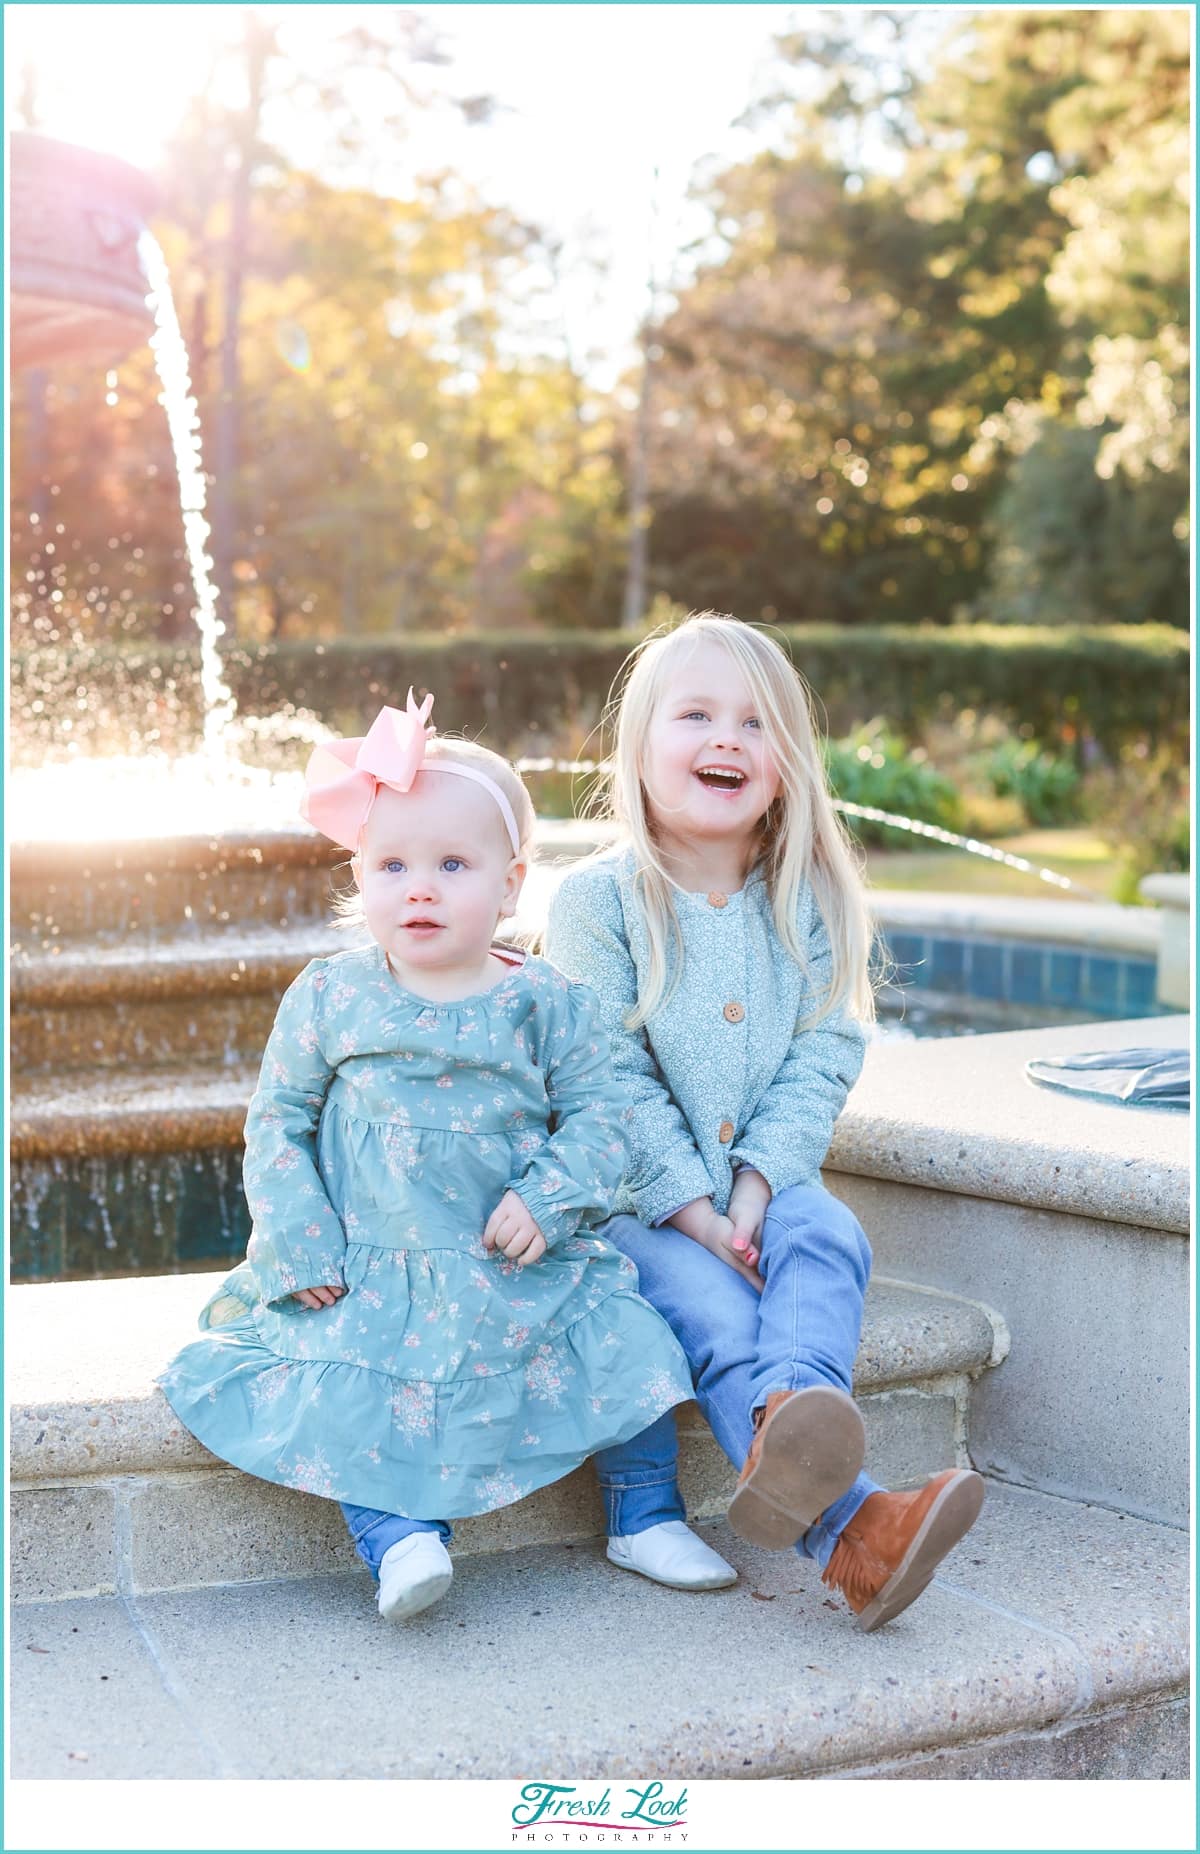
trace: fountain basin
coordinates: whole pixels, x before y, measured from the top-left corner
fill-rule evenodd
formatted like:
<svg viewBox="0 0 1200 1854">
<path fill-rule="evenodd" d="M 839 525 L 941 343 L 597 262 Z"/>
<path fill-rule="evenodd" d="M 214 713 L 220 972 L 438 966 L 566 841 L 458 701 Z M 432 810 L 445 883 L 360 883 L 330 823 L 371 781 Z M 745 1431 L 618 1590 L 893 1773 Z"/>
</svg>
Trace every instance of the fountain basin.
<svg viewBox="0 0 1200 1854">
<path fill-rule="evenodd" d="M 12 915 L 17 942 L 11 971 L 13 1275 L 20 1281 L 213 1268 L 243 1253 L 249 1222 L 240 1185 L 242 1130 L 264 1043 L 282 991 L 307 961 L 351 942 L 330 920 L 330 888 L 346 856 L 312 830 L 295 830 L 80 844 L 14 845 Z M 1157 916 L 1149 912 L 1066 902 L 875 894 L 898 980 L 880 1000 L 883 1039 L 1084 1023 L 1153 1013 Z M 585 825 L 544 822 L 515 930 L 536 939 L 561 870 L 595 841 Z"/>
<path fill-rule="evenodd" d="M 119 159 L 29 132 L 16 132 L 10 139 L 11 206 L 10 221 L 11 352 L 14 369 L 87 358 L 98 365 L 111 364 L 147 341 L 155 323 L 146 302 L 147 288 L 137 244 L 158 194 L 145 175 Z"/>
</svg>

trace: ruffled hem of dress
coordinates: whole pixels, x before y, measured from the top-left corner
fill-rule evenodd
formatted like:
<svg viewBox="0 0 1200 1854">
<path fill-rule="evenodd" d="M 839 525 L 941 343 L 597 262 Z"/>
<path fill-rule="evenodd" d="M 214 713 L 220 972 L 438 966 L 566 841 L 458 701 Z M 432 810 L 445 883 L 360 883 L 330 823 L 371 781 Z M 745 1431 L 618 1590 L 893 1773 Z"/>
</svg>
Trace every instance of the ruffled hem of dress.
<svg viewBox="0 0 1200 1854">
<path fill-rule="evenodd" d="M 173 1411 L 196 1438 L 217 1457 L 263 1480 L 318 1496 L 423 1519 L 460 1519 L 503 1508 L 562 1478 L 598 1451 L 633 1438 L 666 1411 L 693 1398 L 693 1390 L 682 1351 L 675 1362 L 663 1358 L 663 1322 L 635 1293 L 618 1291 L 603 1303 L 611 1315 L 615 1299 L 625 1304 L 619 1342 L 607 1324 L 599 1338 L 594 1321 L 580 1320 L 541 1347 L 524 1371 L 443 1382 L 392 1378 L 378 1369 L 345 1361 L 283 1359 L 263 1343 L 252 1318 L 219 1328 L 186 1346 L 157 1381 Z M 642 1382 L 631 1389 L 629 1359 L 639 1353 L 663 1361 L 643 1368 Z M 649 1327 L 643 1349 L 628 1323 Z"/>
<path fill-rule="evenodd" d="M 602 1310 L 612 1304 L 612 1318 L 620 1321 L 622 1308 L 635 1300 L 644 1310 L 648 1304 L 637 1291 L 637 1270 L 611 1243 L 590 1230 L 565 1239 L 550 1250 L 555 1262 L 571 1269 L 571 1278 L 565 1281 L 562 1302 L 547 1319 L 523 1313 L 514 1322 L 540 1332 L 540 1340 L 522 1337 L 520 1347 L 506 1357 L 493 1351 L 487 1366 L 477 1371 L 464 1371 L 465 1345 L 459 1341 L 452 1374 L 422 1376 L 421 1370 L 394 1370 L 386 1360 L 347 1357 L 345 1349 L 315 1352 L 310 1348 L 322 1335 L 309 1318 L 288 1306 L 292 1293 L 266 1299 L 251 1264 L 241 1263 L 213 1292 L 198 1317 L 202 1333 L 252 1332 L 277 1362 L 313 1363 L 325 1359 L 376 1374 L 390 1383 L 426 1382 L 443 1387 L 464 1380 L 501 1378 L 525 1371 L 538 1344 L 555 1344 L 582 1323 L 610 1319 Z M 337 1311 L 350 1308 L 371 1260 L 391 1265 L 403 1277 L 388 1290 L 392 1306 L 405 1308 L 402 1325 L 394 1314 L 389 1347 L 392 1361 L 410 1350 L 412 1338 L 447 1301 L 471 1297 L 471 1276 L 479 1272 L 480 1260 L 453 1247 L 422 1249 L 347 1243 L 335 1284 L 350 1290 Z M 516 1312 L 496 1298 L 496 1312 L 510 1320 Z M 595 1286 L 587 1299 L 581 1291 L 589 1274 Z M 306 1346 L 292 1350 L 299 1334 Z"/>
</svg>

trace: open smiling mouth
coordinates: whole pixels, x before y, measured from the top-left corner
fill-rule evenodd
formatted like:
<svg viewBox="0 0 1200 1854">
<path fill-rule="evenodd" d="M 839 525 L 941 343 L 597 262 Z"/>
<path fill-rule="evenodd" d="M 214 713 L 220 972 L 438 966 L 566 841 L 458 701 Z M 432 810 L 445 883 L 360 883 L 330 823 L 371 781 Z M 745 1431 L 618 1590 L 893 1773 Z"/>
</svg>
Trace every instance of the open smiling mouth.
<svg viewBox="0 0 1200 1854">
<path fill-rule="evenodd" d="M 747 775 L 733 769 L 701 768 L 694 775 L 707 789 L 728 793 L 737 793 L 747 782 Z"/>
</svg>

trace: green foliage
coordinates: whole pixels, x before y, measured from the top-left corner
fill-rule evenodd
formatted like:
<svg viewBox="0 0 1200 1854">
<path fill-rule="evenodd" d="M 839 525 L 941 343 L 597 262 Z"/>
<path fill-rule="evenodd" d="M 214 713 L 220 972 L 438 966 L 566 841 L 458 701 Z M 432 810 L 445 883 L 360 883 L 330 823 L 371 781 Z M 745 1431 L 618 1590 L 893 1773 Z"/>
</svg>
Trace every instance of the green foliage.
<svg viewBox="0 0 1200 1854">
<path fill-rule="evenodd" d="M 826 743 L 826 766 L 830 785 L 837 799 L 889 812 L 951 831 L 961 830 L 963 807 L 954 783 L 930 765 L 922 749 L 910 747 L 877 716 L 845 738 Z M 845 821 L 853 834 L 864 845 L 911 848 L 931 840 L 880 822 L 848 815 Z"/>
<path fill-rule="evenodd" d="M 1179 762 L 1164 748 L 1143 741 L 1129 746 L 1121 753 L 1119 765 L 1090 775 L 1087 781 L 1088 808 L 1098 827 L 1121 852 L 1120 872 L 1113 891 L 1115 899 L 1129 906 L 1139 903 L 1138 885 L 1143 876 L 1156 872 L 1182 872 L 1190 869 L 1190 781 L 1187 761 Z"/>
<path fill-rule="evenodd" d="M 1153 740 L 1172 763 L 1187 765 L 1189 637 L 1172 627 L 1136 626 L 1088 630 L 966 625 L 945 628 L 804 626 L 774 631 L 817 696 L 824 730 L 836 737 L 880 713 L 898 735 L 916 742 L 929 724 L 971 710 L 996 717 L 1060 752 L 1086 732 L 1110 758 Z M 609 689 L 635 639 L 620 631 L 410 636 L 238 645 L 228 653 L 228 678 L 244 714 L 273 714 L 294 706 L 309 709 L 328 725 L 352 734 L 381 703 L 402 701 L 408 686 L 436 691 L 439 726 L 481 735 L 500 748 L 542 754 L 568 739 L 581 747 L 598 725 Z M 111 715 L 122 732 L 178 748 L 194 742 L 200 731 L 198 653 L 194 648 L 59 645 L 14 656 L 11 725 L 14 757 L 23 761 L 73 740 L 80 752 L 101 743 Z M 63 717 L 73 720 L 70 735 L 58 734 Z M 591 739 L 588 756 L 598 757 L 599 740 Z"/>
<path fill-rule="evenodd" d="M 1081 815 L 1081 777 L 1074 761 L 1047 752 L 1035 741 L 1010 738 L 995 749 L 987 761 L 986 773 L 994 793 L 999 798 L 1013 797 L 1018 800 L 1028 821 L 1035 826 L 1052 827 L 1076 822 Z"/>
<path fill-rule="evenodd" d="M 158 176 L 164 211 L 154 228 L 168 255 L 202 423 L 217 558 L 218 505 L 231 498 L 233 526 L 221 607 L 231 635 L 244 640 L 378 635 L 463 628 L 610 623 L 619 609 L 624 517 L 610 406 L 589 390 L 548 310 L 548 278 L 559 259 L 541 231 L 452 173 L 417 173 L 398 198 L 394 186 L 370 187 L 401 122 L 436 106 L 417 92 L 430 27 L 417 16 L 385 7 L 368 28 L 330 29 L 289 48 L 290 25 L 246 14 L 248 46 L 225 53 L 231 67 L 192 100 Z M 103 370 L 64 367 L 22 383 L 12 433 L 16 644 L 115 634 L 171 640 L 190 630 L 177 485 L 150 354 L 142 349 L 121 362 L 109 401 Z M 542 589 L 560 555 L 569 556 L 568 585 Z M 249 201 L 238 222 L 237 176 L 248 175 Z M 249 83 L 250 38 L 258 45 L 260 86 Z M 236 363 L 236 393 L 225 390 L 231 357 Z"/>
<path fill-rule="evenodd" d="M 1002 622 L 1074 625 L 1179 622 L 1187 610 L 1188 552 L 1179 528 L 1181 482 L 1175 475 L 1152 468 L 1136 476 L 1124 468 L 1102 475 L 1096 466 L 1105 440 L 1102 431 L 1037 418 L 1031 443 L 1016 458 L 989 525 L 994 545 L 989 587 L 979 601 L 987 618 Z"/>
<path fill-rule="evenodd" d="M 666 357 L 655 395 L 671 422 L 656 437 L 651 555 L 659 584 L 676 597 L 769 618 L 872 623 L 892 615 L 943 622 L 964 613 L 1021 623 L 1187 623 L 1188 19 L 1181 13 L 997 10 L 947 16 L 945 28 L 889 14 L 806 12 L 782 43 L 785 78 L 796 74 L 775 149 L 719 176 L 710 188 L 714 258 L 681 295 L 661 334 Z M 924 77 L 906 39 L 941 30 Z M 859 163 L 859 147 L 889 138 L 891 161 Z M 1030 414 L 1043 437 L 1028 449 Z"/>
</svg>

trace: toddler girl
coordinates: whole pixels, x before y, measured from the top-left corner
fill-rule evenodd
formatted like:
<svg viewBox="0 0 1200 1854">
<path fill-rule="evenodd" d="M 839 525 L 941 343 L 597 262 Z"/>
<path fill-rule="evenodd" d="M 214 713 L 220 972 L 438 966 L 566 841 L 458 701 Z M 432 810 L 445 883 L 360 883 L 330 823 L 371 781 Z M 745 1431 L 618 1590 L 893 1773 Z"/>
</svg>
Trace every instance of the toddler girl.
<svg viewBox="0 0 1200 1854">
<path fill-rule="evenodd" d="M 613 1043 L 615 1071 L 634 1106 L 633 1155 L 617 1214 L 601 1231 L 637 1265 L 641 1290 L 667 1319 L 687 1352 L 701 1409 L 741 1478 L 728 1515 L 735 1532 L 771 1550 L 795 1546 L 822 1566 L 825 1582 L 842 1591 L 866 1631 L 909 1606 L 979 1513 L 984 1485 L 973 1471 L 941 1472 L 916 1493 L 884 1493 L 861 1472 L 865 1432 L 850 1391 L 871 1253 L 857 1219 L 820 1184 L 834 1121 L 860 1071 L 873 1004 L 867 969 L 872 934 L 860 874 L 827 790 L 804 687 L 775 642 L 732 618 L 703 614 L 638 646 L 622 690 L 609 785 L 610 809 L 622 831 L 617 846 L 567 873 L 551 905 L 545 950 L 566 973 L 595 987 Z"/>
<path fill-rule="evenodd" d="M 202 1338 L 186 1346 L 159 1380 L 176 1415 L 216 1455 L 262 1478 L 340 1501 L 359 1553 L 378 1578 L 381 1614 L 408 1617 L 440 1598 L 451 1582 L 448 1519 L 509 1505 L 603 1451 L 610 1559 L 678 1588 L 711 1588 L 734 1581 L 734 1571 L 686 1528 L 675 1482 L 674 1406 L 692 1396 L 686 1361 L 664 1321 L 637 1295 L 634 1267 L 593 1229 L 608 1211 L 626 1159 L 628 1116 L 590 990 L 494 939 L 499 919 L 514 914 L 535 820 L 527 792 L 507 762 L 470 742 L 437 740 L 410 693 L 407 713 L 384 708 L 366 737 L 316 749 L 309 763 L 304 816 L 351 852 L 370 944 L 309 963 L 282 999 L 246 1124 L 245 1185 L 254 1225 L 246 1256 L 201 1313 Z"/>
</svg>

